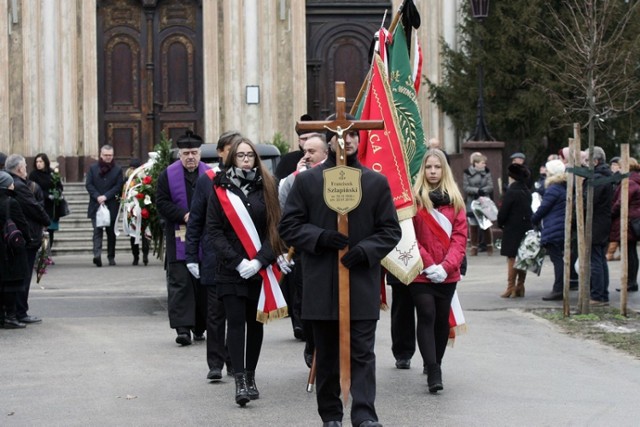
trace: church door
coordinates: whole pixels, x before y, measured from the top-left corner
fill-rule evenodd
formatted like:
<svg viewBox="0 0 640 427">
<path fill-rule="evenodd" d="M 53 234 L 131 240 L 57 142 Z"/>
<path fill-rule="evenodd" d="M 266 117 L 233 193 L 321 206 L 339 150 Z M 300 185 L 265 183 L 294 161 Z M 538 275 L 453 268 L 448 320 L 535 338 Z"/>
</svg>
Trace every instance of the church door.
<svg viewBox="0 0 640 427">
<path fill-rule="evenodd" d="M 339 1 L 307 0 L 306 5 L 307 63 L 307 112 L 316 120 L 323 119 L 335 111 L 335 81 L 346 81 L 347 112 L 355 100 L 370 66 L 369 52 L 374 33 L 380 28 L 385 10 L 387 10 L 386 27 L 388 27 L 393 9 L 391 1 L 375 0 L 358 2 L 354 1 L 342 1 L 345 5 L 341 6 Z"/>
<path fill-rule="evenodd" d="M 201 0 L 101 0 L 98 4 L 98 79 L 99 145 L 110 144 L 114 147 L 117 160 L 121 163 L 128 163 L 128 159 L 135 157 L 145 160 L 148 153 L 160 139 L 160 132 L 164 131 L 173 141 L 188 128 L 201 135 L 203 131 L 202 25 Z"/>
</svg>

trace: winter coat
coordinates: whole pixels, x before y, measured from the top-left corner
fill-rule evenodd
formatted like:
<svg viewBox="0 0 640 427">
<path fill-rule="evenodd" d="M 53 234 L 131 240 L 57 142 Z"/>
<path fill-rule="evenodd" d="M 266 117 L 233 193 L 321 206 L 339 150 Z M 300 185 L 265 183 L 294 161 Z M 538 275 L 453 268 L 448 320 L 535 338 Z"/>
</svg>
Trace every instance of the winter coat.
<svg viewBox="0 0 640 427">
<path fill-rule="evenodd" d="M 28 265 L 26 249 L 22 248 L 14 249 L 7 247 L 2 237 L 0 237 L 0 291 L 12 292 L 23 290 L 23 283 L 28 271 Z M 0 232 L 3 232 L 6 220 L 7 207 L 9 204 L 9 215 L 11 219 L 22 233 L 26 241 L 30 241 L 29 226 L 19 203 L 13 197 L 14 192 L 7 189 L 0 189 Z"/>
<path fill-rule="evenodd" d="M 324 230 L 337 230 L 337 213 L 327 206 L 323 197 L 323 172 L 336 165 L 335 153 L 331 152 L 325 162 L 297 176 L 290 191 L 279 227 L 280 234 L 287 244 L 295 247 L 301 258 L 303 278 L 302 318 L 312 320 L 338 320 L 338 251 L 318 246 L 318 241 Z M 374 320 L 379 318 L 380 308 L 381 260 L 394 248 L 401 238 L 401 231 L 388 182 L 385 176 L 362 166 L 352 154 L 348 159 L 348 165 L 361 170 L 362 197 L 359 205 L 348 214 L 349 238 L 349 249 L 361 248 L 366 257 L 365 261 L 352 267 L 349 271 L 351 320 Z"/>
<path fill-rule="evenodd" d="M 532 228 L 531 219 L 531 207 L 532 197 L 530 191 L 525 182 L 515 181 L 508 188 L 504 196 L 497 218 L 498 226 L 503 229 L 503 234 L 501 246 L 501 255 L 512 258 L 517 255 L 518 248 L 526 232 Z"/>
<path fill-rule="evenodd" d="M 467 224 L 465 211 L 461 210 L 456 213 L 453 205 L 445 205 L 435 209 L 442 214 L 448 219 L 452 226 L 452 232 L 450 239 L 448 248 L 443 244 L 431 230 L 423 218 L 422 213 L 416 214 L 413 218 L 413 222 L 416 233 L 419 251 L 425 268 L 440 263 L 448 275 L 443 283 L 452 283 L 460 281 L 460 267 L 465 256 L 467 237 Z M 429 283 L 430 281 L 425 275 L 421 273 L 412 282 Z M 420 208 L 428 215 L 430 215 L 424 208 Z"/>
<path fill-rule="evenodd" d="M 609 183 L 598 185 L 598 180 L 608 177 L 612 175 L 610 168 L 605 162 L 596 166 L 594 172 L 594 183 L 593 220 L 591 232 L 592 234 L 592 246 L 598 246 L 607 245 L 609 241 L 609 237 L 611 226 L 613 195 L 612 187 Z M 586 210 L 588 185 L 584 185 L 584 202 Z"/>
<path fill-rule="evenodd" d="M 45 211 L 52 221 L 58 221 L 60 217 L 60 213 L 59 204 L 54 206 L 53 196 L 51 193 L 52 190 L 57 189 L 61 195 L 64 187 L 60 181 L 54 187 L 52 175 L 52 172 L 47 172 L 43 170 L 33 170 L 29 175 L 29 179 L 39 185 L 43 194 Z"/>
<path fill-rule="evenodd" d="M 258 176 L 255 181 L 250 187 L 247 195 L 236 185 L 229 178 L 225 173 L 220 173 L 213 179 L 213 187 L 207 208 L 206 227 L 206 234 L 211 236 L 212 247 L 216 254 L 215 287 L 218 296 L 235 295 L 246 297 L 252 300 L 258 300 L 262 282 L 262 277 L 258 274 L 246 280 L 241 277 L 236 268 L 244 259 L 251 260 L 252 258 L 248 255 L 222 207 L 221 203 L 215 190 L 219 188 L 230 191 L 239 197 L 245 206 L 258 233 L 261 243 L 261 247 L 255 258 L 261 262 L 263 268 L 276 261 L 276 256 L 269 242 L 267 232 L 267 219 L 262 177 Z"/>
<path fill-rule="evenodd" d="M 483 195 L 493 200 L 493 183 L 492 176 L 488 168 L 481 171 L 477 170 L 471 166 L 463 171 L 463 190 L 465 195 L 466 207 L 466 212 L 472 213 L 471 206 L 472 201 Z M 481 194 L 477 194 L 481 189 Z"/>
<path fill-rule="evenodd" d="M 90 168 L 86 176 L 85 187 L 89 193 L 90 199 L 88 206 L 87 215 L 88 218 L 94 219 L 98 209 L 99 205 L 97 198 L 102 195 L 107 197 L 105 203 L 110 212 L 111 225 L 114 225 L 118 211 L 119 205 L 119 200 L 124 182 L 123 173 L 121 167 L 115 164 L 110 171 L 103 176 L 100 175 L 100 169 L 99 162 L 95 162 Z"/>
<path fill-rule="evenodd" d="M 640 219 L 640 172 L 636 171 L 632 171 L 629 176 L 628 201 L 628 218 L 629 222 L 628 231 L 628 241 L 636 241 L 640 240 L 640 237 L 635 234 L 631 225 L 631 220 Z M 610 240 L 618 242 L 620 241 L 620 221 L 621 199 L 621 185 L 615 190 L 614 201 L 611 211 L 612 215 L 612 224 L 610 234 Z"/>
<path fill-rule="evenodd" d="M 566 174 L 559 174 L 548 177 L 545 183 L 546 188 L 540 206 L 533 215 L 531 219 L 532 223 L 536 226 L 541 225 L 541 243 L 543 246 L 549 243 L 560 243 L 564 242 L 565 236 L 565 220 L 567 184 L 566 181 Z"/>
<path fill-rule="evenodd" d="M 36 249 L 41 246 L 43 235 L 43 228 L 50 226 L 50 217 L 45 213 L 42 193 L 40 187 L 36 184 L 22 178 L 16 175 L 11 174 L 14 179 L 14 190 L 15 198 L 19 203 L 29 228 L 29 234 L 30 238 L 27 242 L 27 249 Z"/>
</svg>

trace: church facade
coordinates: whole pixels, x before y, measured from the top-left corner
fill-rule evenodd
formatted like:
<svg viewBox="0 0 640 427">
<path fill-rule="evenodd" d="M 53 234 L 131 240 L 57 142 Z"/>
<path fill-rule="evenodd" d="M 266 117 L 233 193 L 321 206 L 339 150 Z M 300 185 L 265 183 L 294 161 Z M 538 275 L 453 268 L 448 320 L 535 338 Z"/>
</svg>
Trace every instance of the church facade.
<svg viewBox="0 0 640 427">
<path fill-rule="evenodd" d="M 97 158 L 100 145 L 113 144 L 117 160 L 124 165 L 133 157 L 145 159 L 164 131 L 172 139 L 191 128 L 208 142 L 216 142 L 220 133 L 236 128 L 255 142 L 270 142 L 278 133 L 295 147 L 294 123 L 305 112 L 320 120 L 334 110 L 334 80 L 347 81 L 347 101 L 354 102 L 368 68 L 368 53 L 373 33 L 380 25 L 387 10 L 386 27 L 402 1 L 398 0 L 241 0 L 0 0 L 6 19 L 0 19 L 0 75 L 0 151 L 32 157 L 41 151 L 58 161 L 62 174 L 70 181 L 82 180 L 89 165 Z M 440 38 L 455 46 L 458 9 L 465 4 L 462 0 L 417 0 L 422 22 L 417 34 L 424 53 L 423 75 L 436 82 L 440 80 Z M 455 133 L 446 117 L 431 103 L 425 89 L 419 96 L 426 136 L 440 138 L 449 152 L 456 151 Z"/>
</svg>

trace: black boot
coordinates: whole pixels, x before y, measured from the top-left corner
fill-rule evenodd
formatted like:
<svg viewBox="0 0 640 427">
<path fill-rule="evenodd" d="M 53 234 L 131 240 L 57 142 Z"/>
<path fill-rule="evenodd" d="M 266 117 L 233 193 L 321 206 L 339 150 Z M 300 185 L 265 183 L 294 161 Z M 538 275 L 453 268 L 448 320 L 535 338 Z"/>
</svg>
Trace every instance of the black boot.
<svg viewBox="0 0 640 427">
<path fill-rule="evenodd" d="M 440 365 L 436 363 L 437 364 L 431 364 L 427 365 L 428 385 L 429 392 L 434 393 L 438 393 L 436 392 L 443 389 L 442 376 L 441 369 Z"/>
<path fill-rule="evenodd" d="M 3 325 L 4 329 L 19 329 L 26 328 L 27 325 L 17 320 L 15 314 L 12 315 L 8 314 L 4 317 L 4 323 Z"/>
<path fill-rule="evenodd" d="M 142 242 L 143 261 L 144 265 L 148 265 L 149 259 L 148 257 L 150 248 L 150 242 L 144 236 Z"/>
<path fill-rule="evenodd" d="M 235 376 L 236 390 L 235 399 L 236 403 L 242 407 L 244 407 L 250 400 L 248 393 L 247 386 L 246 375 L 243 373 L 236 373 Z"/>
<path fill-rule="evenodd" d="M 139 245 L 135 243 L 135 238 L 131 236 L 130 241 L 131 251 L 133 256 L 133 260 L 132 265 L 137 266 L 139 263 Z"/>
<path fill-rule="evenodd" d="M 254 400 L 259 399 L 259 392 L 256 385 L 255 380 L 255 371 L 246 371 L 246 376 L 248 396 L 249 396 L 250 400 Z"/>
</svg>

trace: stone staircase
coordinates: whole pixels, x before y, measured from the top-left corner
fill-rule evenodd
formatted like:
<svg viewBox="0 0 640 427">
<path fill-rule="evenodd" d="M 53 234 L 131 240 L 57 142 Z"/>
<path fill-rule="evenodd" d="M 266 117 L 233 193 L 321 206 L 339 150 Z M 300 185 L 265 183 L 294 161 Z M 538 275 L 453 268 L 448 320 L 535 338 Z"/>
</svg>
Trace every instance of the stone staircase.
<svg viewBox="0 0 640 427">
<path fill-rule="evenodd" d="M 87 217 L 87 210 L 89 199 L 84 182 L 76 183 L 70 183 L 68 182 L 64 184 L 64 196 L 68 203 L 71 212 L 68 216 L 61 218 L 59 230 L 55 232 L 52 255 L 92 255 L 92 241 L 93 229 L 91 224 L 91 220 Z M 116 253 L 130 253 L 130 245 L 129 238 L 121 234 L 116 239 Z M 107 238 L 105 233 L 103 237 L 103 262 L 106 261 Z"/>
</svg>

